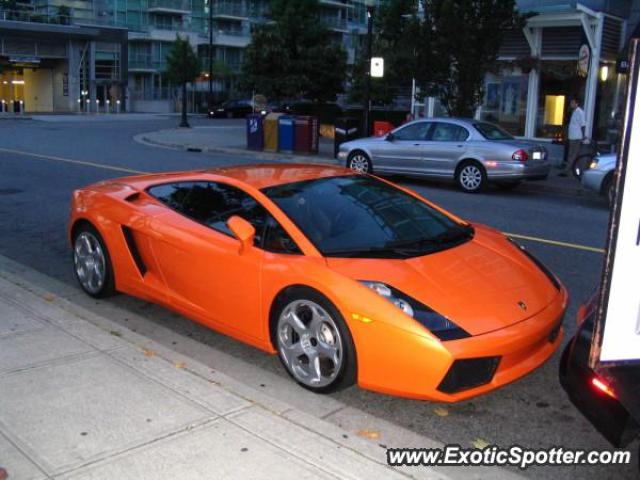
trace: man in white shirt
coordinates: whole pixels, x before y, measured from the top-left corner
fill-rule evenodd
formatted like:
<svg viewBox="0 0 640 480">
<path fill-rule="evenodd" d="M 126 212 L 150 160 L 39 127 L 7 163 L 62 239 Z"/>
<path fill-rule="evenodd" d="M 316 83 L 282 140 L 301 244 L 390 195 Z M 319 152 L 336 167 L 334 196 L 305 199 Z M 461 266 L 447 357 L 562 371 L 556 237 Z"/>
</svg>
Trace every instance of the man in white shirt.
<svg viewBox="0 0 640 480">
<path fill-rule="evenodd" d="M 575 160 L 580 153 L 581 145 L 586 139 L 585 131 L 586 125 L 585 115 L 584 111 L 580 108 L 580 104 L 578 98 L 572 98 L 570 102 L 570 106 L 572 110 L 568 130 L 568 150 L 567 161 L 559 175 L 562 176 L 566 176 L 571 169 Z"/>
</svg>

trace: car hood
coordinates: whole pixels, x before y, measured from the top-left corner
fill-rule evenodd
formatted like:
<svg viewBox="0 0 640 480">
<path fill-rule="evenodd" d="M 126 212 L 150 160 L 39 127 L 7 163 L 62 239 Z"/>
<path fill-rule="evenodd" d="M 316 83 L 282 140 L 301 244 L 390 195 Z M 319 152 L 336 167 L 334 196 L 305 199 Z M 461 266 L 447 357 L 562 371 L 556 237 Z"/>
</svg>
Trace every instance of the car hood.
<svg viewBox="0 0 640 480">
<path fill-rule="evenodd" d="M 366 280 L 383 282 L 407 294 L 448 318 L 472 335 L 479 335 L 504 328 L 529 318 L 542 310 L 551 303 L 558 292 L 540 269 L 501 234 L 485 227 L 477 227 L 474 239 L 462 245 L 430 255 L 402 260 L 395 259 L 327 258 L 328 266 L 337 272 L 356 280 Z"/>
<path fill-rule="evenodd" d="M 386 141 L 384 136 L 373 136 L 371 137 L 367 137 L 353 140 L 341 144 L 341 147 L 350 148 L 358 146 L 373 145 L 382 143 Z"/>
</svg>

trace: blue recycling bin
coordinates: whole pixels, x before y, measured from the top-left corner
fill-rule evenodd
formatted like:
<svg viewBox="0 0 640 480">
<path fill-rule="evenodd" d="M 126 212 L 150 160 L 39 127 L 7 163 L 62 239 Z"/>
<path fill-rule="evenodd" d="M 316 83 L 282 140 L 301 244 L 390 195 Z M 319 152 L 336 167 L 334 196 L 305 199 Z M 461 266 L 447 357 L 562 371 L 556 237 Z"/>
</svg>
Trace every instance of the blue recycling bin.
<svg viewBox="0 0 640 480">
<path fill-rule="evenodd" d="M 288 152 L 290 153 L 294 151 L 295 143 L 295 124 L 294 117 L 292 116 L 283 115 L 278 118 L 278 150 L 282 152 Z"/>
<path fill-rule="evenodd" d="M 263 119 L 262 115 L 258 113 L 259 114 L 248 114 L 246 121 L 247 149 L 259 151 L 263 150 L 264 145 L 263 128 Z"/>
</svg>

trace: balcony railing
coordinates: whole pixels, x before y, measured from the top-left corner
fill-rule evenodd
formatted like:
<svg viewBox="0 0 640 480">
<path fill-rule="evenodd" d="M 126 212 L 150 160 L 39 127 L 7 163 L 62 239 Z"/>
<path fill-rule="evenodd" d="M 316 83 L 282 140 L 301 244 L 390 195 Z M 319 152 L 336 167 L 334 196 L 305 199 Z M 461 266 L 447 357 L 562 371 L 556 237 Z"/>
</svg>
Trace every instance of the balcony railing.
<svg viewBox="0 0 640 480">
<path fill-rule="evenodd" d="M 216 15 L 239 17 L 249 17 L 249 10 L 243 5 L 238 3 L 232 2 L 216 2 L 213 7 L 213 14 Z"/>
<path fill-rule="evenodd" d="M 74 18 L 69 15 L 49 14 L 45 12 L 38 12 L 31 10 L 0 10 L 0 20 L 47 24 L 66 25 L 70 25 L 74 23 Z"/>
<path fill-rule="evenodd" d="M 148 9 L 162 9 L 169 10 L 186 11 L 190 11 L 190 5 L 189 1 L 185 0 L 148 0 Z"/>
<path fill-rule="evenodd" d="M 138 69 L 153 70 L 164 71 L 166 68 L 166 60 L 162 60 L 154 59 L 151 55 L 147 54 L 130 54 L 129 56 L 128 65 L 129 69 Z"/>
<path fill-rule="evenodd" d="M 322 16 L 321 21 L 329 28 L 333 28 L 343 30 L 347 30 L 347 23 L 346 19 L 335 16 Z"/>
</svg>

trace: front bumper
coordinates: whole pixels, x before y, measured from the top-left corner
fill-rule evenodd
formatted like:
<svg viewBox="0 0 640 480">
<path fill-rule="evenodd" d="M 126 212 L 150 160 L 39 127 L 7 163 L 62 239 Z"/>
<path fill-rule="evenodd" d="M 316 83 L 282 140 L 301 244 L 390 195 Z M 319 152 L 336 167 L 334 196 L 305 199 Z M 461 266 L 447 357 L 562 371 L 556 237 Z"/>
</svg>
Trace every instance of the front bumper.
<svg viewBox="0 0 640 480">
<path fill-rule="evenodd" d="M 358 383 L 363 388 L 403 397 L 444 402 L 456 402 L 489 392 L 514 381 L 533 371 L 550 358 L 560 345 L 563 337 L 562 321 L 569 301 L 567 292 L 563 287 L 551 303 L 543 310 L 532 317 L 500 330 L 460 340 L 441 342 L 437 345 L 421 336 L 394 333 L 391 326 L 384 334 L 387 351 L 382 352 L 369 342 L 364 349 L 358 341 Z M 474 386 L 450 384 L 445 381 L 456 361 L 471 359 L 482 359 L 489 357 L 500 357 L 488 380 Z M 389 351 L 389 344 L 397 347 Z"/>
<path fill-rule="evenodd" d="M 605 177 L 608 172 L 597 169 L 591 169 L 585 170 L 582 176 L 581 181 L 582 185 L 587 189 L 592 190 L 597 192 L 601 192 L 602 187 L 602 183 Z"/>
<path fill-rule="evenodd" d="M 549 162 L 545 160 L 530 160 L 525 162 L 513 161 L 498 162 L 487 161 L 483 162 L 487 174 L 487 178 L 491 181 L 498 181 L 505 180 L 509 181 L 526 180 L 541 180 L 547 178 L 551 170 L 551 166 Z"/>
</svg>

